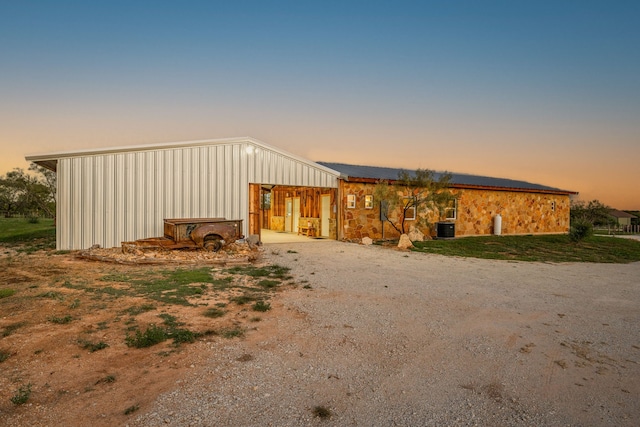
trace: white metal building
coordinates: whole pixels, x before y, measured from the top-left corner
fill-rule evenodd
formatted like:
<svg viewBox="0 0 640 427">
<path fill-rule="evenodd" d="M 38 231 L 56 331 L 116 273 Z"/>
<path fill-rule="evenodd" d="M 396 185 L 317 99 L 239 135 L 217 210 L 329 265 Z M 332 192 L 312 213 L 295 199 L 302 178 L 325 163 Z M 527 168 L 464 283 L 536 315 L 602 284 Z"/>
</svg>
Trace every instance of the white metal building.
<svg viewBox="0 0 640 427">
<path fill-rule="evenodd" d="M 58 152 L 25 156 L 26 160 L 39 164 L 57 172 L 57 250 L 84 249 L 96 244 L 106 247 L 120 246 L 121 242 L 162 235 L 164 218 L 201 218 L 224 217 L 228 219 L 243 219 L 244 235 L 261 228 L 250 217 L 250 189 L 273 185 L 325 188 L 338 188 L 339 173 L 326 167 L 273 147 L 252 138 L 238 138 L 194 141 L 101 149 Z"/>
</svg>

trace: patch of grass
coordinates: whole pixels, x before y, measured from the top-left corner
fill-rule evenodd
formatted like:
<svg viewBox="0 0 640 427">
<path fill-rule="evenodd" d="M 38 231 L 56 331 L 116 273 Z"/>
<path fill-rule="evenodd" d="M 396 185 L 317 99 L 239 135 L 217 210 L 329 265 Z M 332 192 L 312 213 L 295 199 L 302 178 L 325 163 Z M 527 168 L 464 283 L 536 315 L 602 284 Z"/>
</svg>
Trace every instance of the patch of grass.
<svg viewBox="0 0 640 427">
<path fill-rule="evenodd" d="M 228 277 L 225 277 L 214 279 L 211 282 L 213 289 L 218 290 L 223 290 L 227 289 L 231 287 L 235 279 L 231 276 L 226 276 Z"/>
<path fill-rule="evenodd" d="M 18 329 L 24 326 L 28 323 L 24 322 L 18 322 L 16 323 L 10 324 L 6 326 L 5 327 L 1 335 L 2 337 L 6 337 L 12 334 Z"/>
<path fill-rule="evenodd" d="M 53 316 L 48 318 L 48 321 L 55 324 L 67 324 L 74 320 L 72 316 L 68 315 L 67 316 L 61 317 L 57 317 Z"/>
<path fill-rule="evenodd" d="M 101 341 L 97 343 L 94 343 L 89 341 L 83 340 L 79 340 L 79 343 L 82 348 L 91 352 L 95 352 L 106 348 L 110 346 L 106 343 Z"/>
<path fill-rule="evenodd" d="M 167 313 L 163 313 L 159 315 L 163 320 L 164 325 L 167 327 L 165 331 L 167 338 L 173 339 L 173 345 L 178 345 L 182 343 L 191 343 L 201 336 L 201 334 L 182 328 L 177 327 L 182 326 L 184 323 L 178 321 L 176 317 Z"/>
<path fill-rule="evenodd" d="M 131 294 L 131 290 L 124 288 L 117 288 L 110 286 L 104 286 L 106 287 L 101 287 L 86 289 L 95 294 L 100 298 L 103 298 L 104 294 L 115 298 L 126 296 Z"/>
<path fill-rule="evenodd" d="M 233 302 L 239 305 L 243 305 L 250 302 L 255 301 L 259 298 L 252 294 L 243 294 L 243 295 L 232 297 L 228 301 Z"/>
<path fill-rule="evenodd" d="M 0 289 L 0 299 L 9 297 L 14 295 L 16 290 L 8 288 L 2 288 L 4 289 Z"/>
<path fill-rule="evenodd" d="M 139 410 L 139 405 L 136 404 L 131 406 L 126 409 L 125 409 L 124 413 L 125 415 L 129 415 Z"/>
<path fill-rule="evenodd" d="M 263 279 L 258 282 L 258 285 L 264 288 L 268 289 L 272 289 L 278 286 L 281 282 L 278 280 L 267 279 Z"/>
<path fill-rule="evenodd" d="M 166 331 L 162 328 L 156 325 L 152 324 L 143 332 L 136 330 L 135 336 L 131 336 L 127 335 L 125 339 L 126 344 L 130 347 L 141 348 L 146 348 L 161 343 L 168 339 Z"/>
<path fill-rule="evenodd" d="M 636 240 L 594 236 L 585 239 L 577 243 L 572 241 L 568 235 L 542 235 L 538 236 L 488 236 L 470 237 L 447 240 L 436 240 L 414 243 L 415 251 L 439 254 L 443 255 L 492 259 L 543 262 L 584 262 L 607 263 L 627 263 L 640 261 L 640 242 Z"/>
<path fill-rule="evenodd" d="M 87 287 L 82 285 L 78 285 L 74 284 L 68 280 L 65 280 L 62 284 L 61 286 L 65 288 L 71 289 L 82 290 L 87 290 Z"/>
<path fill-rule="evenodd" d="M 253 277 L 261 277 L 284 280 L 292 279 L 289 274 L 290 268 L 277 265 L 270 265 L 262 267 L 248 266 L 238 266 L 225 270 L 231 274 L 245 275 Z"/>
<path fill-rule="evenodd" d="M 74 299 L 74 300 L 69 306 L 69 308 L 74 309 L 79 307 L 81 302 L 80 301 L 79 299 Z"/>
<path fill-rule="evenodd" d="M 292 254 L 297 254 L 298 252 L 294 250 L 287 250 L 287 253 Z"/>
<path fill-rule="evenodd" d="M 97 326 L 97 330 L 104 330 L 109 328 L 108 326 L 108 322 L 106 321 L 100 321 L 102 322 L 98 322 Z"/>
<path fill-rule="evenodd" d="M 190 343 L 194 342 L 201 335 L 191 331 L 187 329 L 173 329 L 168 333 L 168 337 L 174 340 L 173 341 L 174 345 L 178 345 L 182 343 Z"/>
<path fill-rule="evenodd" d="M 271 310 L 271 306 L 270 304 L 263 301 L 257 301 L 257 302 L 253 304 L 252 309 L 255 311 L 261 312 L 265 312 Z"/>
<path fill-rule="evenodd" d="M 38 297 L 43 298 L 58 300 L 62 301 L 63 299 L 64 301 L 64 297 L 61 293 L 53 291 L 49 291 L 38 295 Z"/>
<path fill-rule="evenodd" d="M 51 245 L 55 250 L 55 229 L 53 219 L 41 219 L 36 223 L 32 223 L 23 218 L 0 218 L 0 242 L 7 244 L 21 244 L 25 243 L 30 244 L 35 241 L 40 240 L 45 240 L 47 245 Z"/>
<path fill-rule="evenodd" d="M 326 419 L 331 417 L 332 413 L 330 409 L 324 406 L 315 406 L 312 410 L 313 416 L 316 417 L 323 419 Z"/>
<path fill-rule="evenodd" d="M 124 313 L 134 316 L 141 314 L 145 312 L 152 311 L 156 309 L 155 305 L 149 304 L 144 304 L 140 306 L 134 306 L 127 308 L 129 309 L 124 310 Z"/>
<path fill-rule="evenodd" d="M 187 298 L 202 295 L 206 290 L 199 284 L 206 283 L 213 283 L 213 278 L 209 268 L 201 268 L 197 269 L 180 269 L 163 271 L 153 277 L 149 277 L 144 279 L 135 279 L 130 281 L 137 291 L 148 297 L 165 303 L 190 306 L 188 305 L 192 305 Z M 197 283 L 199 286 L 192 286 Z"/>
<path fill-rule="evenodd" d="M 28 383 L 27 385 L 19 387 L 19 388 L 11 399 L 11 402 L 15 405 L 22 405 L 26 403 L 29 399 L 31 395 L 32 384 Z"/>
<path fill-rule="evenodd" d="M 226 311 L 216 308 L 209 308 L 204 312 L 204 316 L 207 317 L 214 318 L 218 318 L 224 316 L 226 313 Z"/>
<path fill-rule="evenodd" d="M 4 350 L 0 350 L 0 363 L 1 363 L 7 360 L 11 354 L 10 352 Z"/>
<path fill-rule="evenodd" d="M 174 328 L 183 324 L 184 323 L 178 322 L 178 321 L 176 317 L 170 314 L 166 313 L 162 313 L 158 315 L 163 321 L 164 325 L 165 325 L 170 328 Z"/>
</svg>

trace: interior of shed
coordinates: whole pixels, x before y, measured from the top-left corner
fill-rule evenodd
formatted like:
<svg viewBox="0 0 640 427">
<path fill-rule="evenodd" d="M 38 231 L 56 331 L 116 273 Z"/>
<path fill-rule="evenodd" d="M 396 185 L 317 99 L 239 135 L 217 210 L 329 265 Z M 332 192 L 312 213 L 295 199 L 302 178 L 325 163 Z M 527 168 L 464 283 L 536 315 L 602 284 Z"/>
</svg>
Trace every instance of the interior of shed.
<svg viewBox="0 0 640 427">
<path fill-rule="evenodd" d="M 250 234 L 261 234 L 262 229 L 283 233 L 293 233 L 311 238 L 327 238 L 336 239 L 337 234 L 336 225 L 336 188 L 292 186 L 286 186 L 262 184 L 250 184 L 249 228 Z"/>
</svg>

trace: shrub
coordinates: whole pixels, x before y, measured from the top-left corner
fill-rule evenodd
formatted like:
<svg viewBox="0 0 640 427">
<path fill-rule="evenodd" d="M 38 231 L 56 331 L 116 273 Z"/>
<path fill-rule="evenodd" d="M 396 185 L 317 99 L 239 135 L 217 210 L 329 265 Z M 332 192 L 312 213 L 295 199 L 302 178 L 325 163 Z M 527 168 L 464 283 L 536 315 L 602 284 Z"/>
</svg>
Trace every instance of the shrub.
<svg viewBox="0 0 640 427">
<path fill-rule="evenodd" d="M 187 329 L 174 329 L 167 335 L 173 339 L 173 343 L 177 345 L 181 343 L 193 343 L 197 339 L 200 334 L 195 333 Z"/>
<path fill-rule="evenodd" d="M 154 345 L 164 341 L 168 338 L 167 334 L 164 329 L 152 324 L 144 332 L 136 331 L 135 337 L 127 335 L 126 339 L 125 339 L 127 346 L 132 347 L 139 348 L 143 348 L 150 347 Z"/>
<path fill-rule="evenodd" d="M 591 222 L 584 220 L 576 220 L 571 226 L 569 234 L 570 239 L 575 242 L 579 242 L 593 235 L 593 226 Z"/>
<path fill-rule="evenodd" d="M 217 308 L 210 308 L 205 311 L 204 316 L 212 318 L 218 318 L 223 316 L 227 313 L 225 311 Z"/>
<path fill-rule="evenodd" d="M 93 343 L 89 341 L 81 340 L 79 340 L 79 344 L 83 349 L 87 350 L 92 353 L 106 348 L 110 346 L 105 342 L 101 341 L 97 343 Z"/>
<path fill-rule="evenodd" d="M 31 393 L 31 389 L 32 385 L 30 383 L 25 386 L 21 386 L 15 394 L 11 399 L 11 402 L 16 405 L 22 405 L 26 403 L 30 397 Z"/>
<path fill-rule="evenodd" d="M 254 311 L 265 312 L 270 310 L 271 308 L 270 304 L 263 301 L 257 301 L 252 307 L 252 308 Z"/>
</svg>

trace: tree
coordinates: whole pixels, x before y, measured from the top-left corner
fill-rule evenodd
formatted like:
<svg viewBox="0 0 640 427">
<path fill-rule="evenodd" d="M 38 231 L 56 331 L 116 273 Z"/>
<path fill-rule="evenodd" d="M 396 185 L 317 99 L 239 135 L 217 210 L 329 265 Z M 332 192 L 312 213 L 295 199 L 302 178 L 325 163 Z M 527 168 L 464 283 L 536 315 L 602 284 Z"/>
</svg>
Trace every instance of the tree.
<svg viewBox="0 0 640 427">
<path fill-rule="evenodd" d="M 609 214 L 610 208 L 597 200 L 592 200 L 588 202 L 580 201 L 571 201 L 570 212 L 570 218 L 572 224 L 580 222 L 587 222 L 594 226 L 608 225 L 613 221 Z"/>
<path fill-rule="evenodd" d="M 406 234 L 406 222 L 408 218 L 416 218 L 416 224 L 429 227 L 434 213 L 439 221 L 442 218 L 453 196 L 449 190 L 449 186 L 451 179 L 451 174 L 445 172 L 441 174 L 436 181 L 436 173 L 428 169 L 419 169 L 412 173 L 405 171 L 400 172 L 397 180 L 392 183 L 386 180 L 379 181 L 374 190 L 374 197 L 381 202 L 382 217 L 400 234 Z M 392 214 L 400 207 L 400 215 Z M 426 214 L 420 214 L 425 211 L 430 211 L 432 215 Z"/>
<path fill-rule="evenodd" d="M 20 188 L 12 181 L 10 177 L 7 178 L 3 176 L 4 177 L 0 177 L 0 210 L 4 213 L 5 217 L 9 217 L 18 212 L 21 195 Z"/>
<path fill-rule="evenodd" d="M 28 169 L 36 174 L 29 174 L 20 168 L 16 168 L 0 178 L 0 208 L 5 212 L 5 216 L 9 216 L 17 214 L 28 215 L 39 215 L 44 214 L 53 217 L 55 216 L 56 194 L 56 177 L 55 172 L 49 171 L 37 165 L 33 164 Z"/>
</svg>

